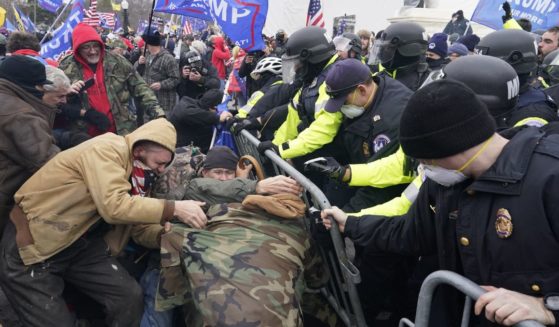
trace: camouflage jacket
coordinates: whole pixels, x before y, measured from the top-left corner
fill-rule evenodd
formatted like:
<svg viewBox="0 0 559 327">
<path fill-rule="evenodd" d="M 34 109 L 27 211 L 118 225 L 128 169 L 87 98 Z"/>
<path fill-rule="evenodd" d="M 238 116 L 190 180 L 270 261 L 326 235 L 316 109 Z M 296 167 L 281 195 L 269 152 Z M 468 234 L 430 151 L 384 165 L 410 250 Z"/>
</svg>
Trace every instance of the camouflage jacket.
<svg viewBox="0 0 559 327">
<path fill-rule="evenodd" d="M 155 95 L 135 69 L 124 57 L 106 52 L 103 59 L 103 63 L 105 82 L 109 102 L 111 103 L 111 111 L 115 120 L 118 135 L 126 135 L 136 129 L 137 125 L 135 115 L 129 111 L 128 104 L 131 97 L 137 98 L 139 104 L 151 119 L 166 115 L 159 104 Z M 79 80 L 83 80 L 83 73 L 79 63 L 75 60 L 73 55 L 69 55 L 60 62 L 60 67 L 73 83 Z M 89 110 L 89 103 L 85 91 L 82 95 L 82 102 L 85 108 Z M 74 127 L 85 131 L 87 127 L 84 122 L 80 120 L 75 124 L 81 124 Z"/>
<path fill-rule="evenodd" d="M 174 225 L 171 232 L 162 235 L 161 246 L 162 267 L 156 301 L 157 310 L 166 310 L 179 305 L 186 304 L 190 306 L 188 326 L 302 326 L 300 311 L 300 300 L 304 289 L 303 272 L 309 257 L 310 242 L 301 220 L 280 218 L 266 214 L 261 211 L 248 211 L 239 204 L 211 206 L 208 212 L 210 220 L 205 230 L 190 229 L 183 225 Z"/>
</svg>

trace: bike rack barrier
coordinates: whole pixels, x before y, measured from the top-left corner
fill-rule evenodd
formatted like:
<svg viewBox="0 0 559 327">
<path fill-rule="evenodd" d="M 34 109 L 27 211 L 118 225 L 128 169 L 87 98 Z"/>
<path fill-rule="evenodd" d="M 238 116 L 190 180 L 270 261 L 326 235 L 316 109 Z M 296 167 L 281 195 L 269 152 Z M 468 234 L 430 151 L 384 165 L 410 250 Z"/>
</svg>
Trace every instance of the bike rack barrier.
<svg viewBox="0 0 559 327">
<path fill-rule="evenodd" d="M 443 285 L 450 285 L 466 295 L 466 299 L 462 319 L 461 327 L 468 327 L 472 304 L 472 300 L 475 301 L 486 291 L 478 285 L 470 280 L 454 272 L 441 270 L 432 273 L 426 278 L 421 287 L 418 300 L 415 323 L 406 318 L 401 319 L 399 325 L 401 327 L 409 326 L 410 327 L 425 327 L 429 326 L 429 322 L 433 295 L 438 286 Z M 532 320 L 528 320 L 517 323 L 514 327 L 544 327 L 544 325 Z"/>
</svg>

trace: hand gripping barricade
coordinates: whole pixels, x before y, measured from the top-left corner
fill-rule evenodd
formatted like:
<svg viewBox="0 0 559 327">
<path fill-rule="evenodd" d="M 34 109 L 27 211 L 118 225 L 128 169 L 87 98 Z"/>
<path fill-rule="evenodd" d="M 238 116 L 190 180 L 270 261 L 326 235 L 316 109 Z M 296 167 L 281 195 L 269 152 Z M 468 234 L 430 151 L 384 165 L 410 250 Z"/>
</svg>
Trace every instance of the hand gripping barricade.
<svg viewBox="0 0 559 327">
<path fill-rule="evenodd" d="M 365 320 L 356 286 L 361 280 L 359 271 L 351 262 L 345 252 L 343 240 L 337 225 L 333 224 L 329 232 L 331 247 L 318 246 L 321 257 L 328 267 L 330 276 L 328 284 L 320 289 L 320 291 L 346 326 L 366 326 Z M 302 174 L 271 150 L 267 150 L 264 155 L 273 163 L 274 173 L 289 175 L 305 188 L 305 200 L 308 209 L 312 207 L 318 209 L 316 213 L 331 207 L 329 201 L 320 189 Z M 263 157 L 257 152 L 257 147 L 260 141 L 244 129 L 235 139 L 240 155 L 253 155 L 261 164 Z M 304 223 L 310 233 L 310 224 L 315 224 L 313 219 L 321 219 L 309 214 Z"/>
<path fill-rule="evenodd" d="M 463 312 L 461 326 L 465 327 L 469 326 L 472 306 L 472 301 L 476 301 L 480 296 L 486 292 L 484 289 L 470 280 L 456 273 L 449 271 L 440 270 L 432 273 L 426 278 L 421 287 L 418 300 L 415 323 L 406 318 L 401 319 L 398 327 L 425 327 L 429 326 L 429 322 L 431 309 L 431 305 L 436 288 L 442 284 L 449 285 L 464 293 L 466 298 Z M 517 323 L 514 327 L 544 327 L 539 322 L 528 320 Z"/>
</svg>

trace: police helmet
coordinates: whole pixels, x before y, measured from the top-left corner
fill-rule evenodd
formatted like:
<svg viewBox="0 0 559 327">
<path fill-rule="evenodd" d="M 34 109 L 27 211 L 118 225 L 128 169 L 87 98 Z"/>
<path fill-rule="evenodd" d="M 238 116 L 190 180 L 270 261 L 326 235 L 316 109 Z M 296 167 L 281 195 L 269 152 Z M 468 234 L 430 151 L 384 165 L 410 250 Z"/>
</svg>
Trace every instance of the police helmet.
<svg viewBox="0 0 559 327">
<path fill-rule="evenodd" d="M 397 56 L 404 57 L 418 57 L 425 54 L 428 46 L 428 38 L 424 28 L 419 24 L 411 22 L 398 22 L 390 25 L 384 30 L 379 38 L 375 41 L 373 54 L 383 66 L 391 66 L 394 68 L 400 67 L 396 64 L 389 65 Z"/>
<path fill-rule="evenodd" d="M 351 33 L 345 33 L 340 36 L 337 36 L 333 41 L 337 51 L 352 51 L 358 54 L 360 54 L 362 50 L 361 40 L 359 36 L 355 34 Z"/>
<path fill-rule="evenodd" d="M 538 46 L 535 40 L 530 33 L 522 30 L 505 29 L 493 32 L 482 38 L 479 43 L 475 46 L 474 52 L 478 54 L 501 58 L 511 65 L 516 71 L 518 75 L 523 75 L 535 73 L 538 63 Z"/>
<path fill-rule="evenodd" d="M 548 83 L 552 85 L 559 83 L 559 49 L 556 49 L 545 56 L 541 65 L 541 74 Z"/>
<path fill-rule="evenodd" d="M 509 112 L 515 107 L 518 101 L 519 91 L 519 80 L 516 72 L 511 65 L 501 59 L 489 56 L 464 56 L 457 60 L 451 62 L 442 68 L 437 79 L 450 79 L 459 81 L 465 84 L 473 90 L 482 102 L 484 102 L 493 116 L 497 119 Z"/>
</svg>

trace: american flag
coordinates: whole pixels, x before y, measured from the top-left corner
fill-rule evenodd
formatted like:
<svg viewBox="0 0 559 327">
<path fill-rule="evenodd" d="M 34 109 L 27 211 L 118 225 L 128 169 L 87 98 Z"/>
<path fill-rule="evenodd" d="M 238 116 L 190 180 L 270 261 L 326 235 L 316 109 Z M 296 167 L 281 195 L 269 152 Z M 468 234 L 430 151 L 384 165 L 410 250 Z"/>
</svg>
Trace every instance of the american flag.
<svg viewBox="0 0 559 327">
<path fill-rule="evenodd" d="M 193 32 L 192 25 L 187 17 L 185 17 L 183 27 L 183 34 L 185 35 L 192 34 Z"/>
<path fill-rule="evenodd" d="M 114 29 L 115 25 L 115 13 L 102 12 L 98 12 L 99 19 L 100 21 L 99 25 L 104 28 L 109 29 Z"/>
<path fill-rule="evenodd" d="M 91 0 L 90 5 L 90 7 L 86 10 L 85 11 L 85 16 L 83 22 L 84 23 L 91 26 L 98 26 L 100 23 L 100 19 L 99 14 L 97 11 L 97 0 Z"/>
<path fill-rule="evenodd" d="M 321 2 L 320 0 L 310 0 L 308 11 L 306 26 L 318 26 L 324 28 L 325 24 Z"/>
</svg>

